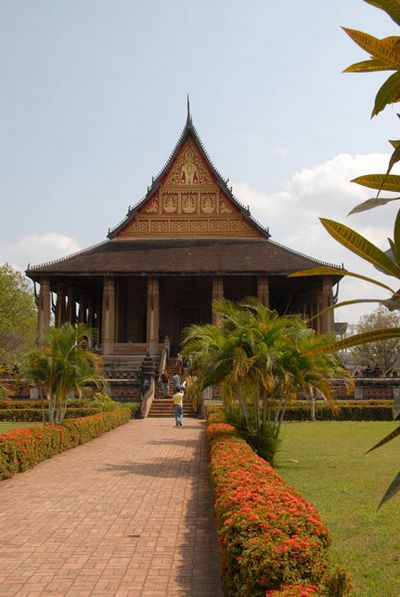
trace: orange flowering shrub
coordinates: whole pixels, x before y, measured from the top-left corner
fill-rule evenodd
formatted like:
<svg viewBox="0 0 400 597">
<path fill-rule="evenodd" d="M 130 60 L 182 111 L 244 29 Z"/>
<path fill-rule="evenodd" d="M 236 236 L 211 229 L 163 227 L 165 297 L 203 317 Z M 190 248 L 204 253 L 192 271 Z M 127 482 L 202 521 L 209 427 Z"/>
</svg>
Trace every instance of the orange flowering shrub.
<svg viewBox="0 0 400 597">
<path fill-rule="evenodd" d="M 266 592 L 266 597 L 307 597 L 312 596 L 317 597 L 317 595 L 321 595 L 318 589 L 315 585 L 303 585 L 287 585 L 283 586 L 281 590 L 274 590 Z"/>
<path fill-rule="evenodd" d="M 42 427 L 36 427 L 20 429 L 10 432 L 0 434 L 0 479 L 4 479 L 31 468 L 40 462 L 59 453 L 91 440 L 120 425 L 127 422 L 131 418 L 132 412 L 131 407 L 126 406 L 107 412 L 103 412 L 90 416 L 64 421 L 63 425 L 46 425 Z"/>
<path fill-rule="evenodd" d="M 327 548 L 330 541 L 328 531 L 321 521 L 318 512 L 297 492 L 288 486 L 268 462 L 257 456 L 247 443 L 235 435 L 235 428 L 225 424 L 213 424 L 208 427 L 207 432 L 210 443 L 211 476 L 214 488 L 215 506 L 226 596 L 255 597 L 269 595 L 302 595 L 302 593 L 265 593 L 272 590 L 292 590 L 283 586 L 293 585 L 308 586 L 308 588 L 294 590 L 311 590 L 310 585 L 315 585 L 324 597 L 339 597 L 347 594 L 350 585 L 347 573 L 330 562 Z"/>
</svg>

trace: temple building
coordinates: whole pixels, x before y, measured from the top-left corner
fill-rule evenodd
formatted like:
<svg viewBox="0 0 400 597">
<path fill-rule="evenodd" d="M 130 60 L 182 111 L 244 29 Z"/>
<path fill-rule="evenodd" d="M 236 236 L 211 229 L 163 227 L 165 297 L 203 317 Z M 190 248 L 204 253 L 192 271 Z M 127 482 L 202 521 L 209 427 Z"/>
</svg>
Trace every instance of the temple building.
<svg viewBox="0 0 400 597">
<path fill-rule="evenodd" d="M 59 326 L 66 322 L 84 322 L 97 329 L 100 341 L 98 348 L 104 357 L 106 365 L 112 369 L 113 363 L 140 363 L 147 352 L 156 361 L 166 343 L 174 355 L 179 349 L 183 329 L 191 324 L 215 321 L 211 306 L 214 298 L 223 297 L 236 301 L 250 295 L 256 296 L 265 304 L 282 314 L 297 313 L 309 318 L 334 302 L 334 288 L 341 276 L 326 276 L 289 279 L 288 274 L 326 264 L 297 252 L 271 240 L 269 230 L 252 217 L 248 208 L 240 203 L 212 163 L 195 129 L 188 106 L 186 124 L 173 152 L 161 172 L 152 182 L 144 198 L 131 208 L 121 223 L 109 231 L 107 241 L 56 261 L 28 267 L 26 274 L 41 287 L 38 292 L 39 332 L 44 331 L 50 323 L 53 312 L 55 325 Z M 333 316 L 331 312 L 315 318 L 312 324 L 317 332 L 334 331 Z"/>
</svg>

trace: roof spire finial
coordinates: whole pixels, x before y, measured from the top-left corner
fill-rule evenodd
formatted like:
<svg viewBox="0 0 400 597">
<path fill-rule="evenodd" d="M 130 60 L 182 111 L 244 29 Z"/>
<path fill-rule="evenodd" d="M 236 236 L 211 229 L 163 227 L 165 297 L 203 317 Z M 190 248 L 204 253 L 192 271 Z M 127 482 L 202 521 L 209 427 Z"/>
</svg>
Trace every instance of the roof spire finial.
<svg viewBox="0 0 400 597">
<path fill-rule="evenodd" d="M 187 124 L 192 124 L 192 118 L 190 110 L 190 104 L 189 93 L 187 93 Z"/>
</svg>

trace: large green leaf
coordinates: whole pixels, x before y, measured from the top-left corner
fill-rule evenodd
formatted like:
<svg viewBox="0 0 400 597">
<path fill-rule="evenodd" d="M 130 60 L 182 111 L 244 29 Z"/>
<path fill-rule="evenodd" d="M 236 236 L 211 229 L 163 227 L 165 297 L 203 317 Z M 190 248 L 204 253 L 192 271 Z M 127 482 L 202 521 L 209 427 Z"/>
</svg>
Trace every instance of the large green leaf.
<svg viewBox="0 0 400 597">
<path fill-rule="evenodd" d="M 384 340 L 391 338 L 400 338 L 400 328 L 385 328 L 381 329 L 375 329 L 348 337 L 342 340 L 340 340 L 314 350 L 309 353 L 315 355 L 323 354 L 329 352 L 336 352 L 348 348 L 365 344 L 372 342 Z"/>
<path fill-rule="evenodd" d="M 394 47 L 393 41 L 389 41 L 384 39 L 379 39 L 369 34 L 356 30 L 343 27 L 343 29 L 351 38 L 358 45 L 367 52 L 374 58 L 380 59 L 387 67 L 400 68 L 400 52 L 395 45 Z"/>
<path fill-rule="evenodd" d="M 391 198 L 371 198 L 355 206 L 347 215 L 351 215 L 372 209 L 376 207 L 382 206 L 387 204 L 391 202 L 400 200 L 400 197 L 395 197 Z"/>
<path fill-rule="evenodd" d="M 363 259 L 382 270 L 385 273 L 400 279 L 400 267 L 393 262 L 386 254 L 373 244 L 355 231 L 348 227 L 340 223 L 323 218 L 319 218 L 322 224 L 333 238 L 352 252 L 358 255 Z"/>
<path fill-rule="evenodd" d="M 390 76 L 380 88 L 375 98 L 375 102 L 371 117 L 375 116 L 383 110 L 388 105 L 400 101 L 400 72 L 395 72 Z"/>
<path fill-rule="evenodd" d="M 394 295 L 395 292 L 392 288 L 381 282 L 372 278 L 343 269 L 338 269 L 326 266 L 314 268 L 293 273 L 288 276 L 289 278 L 300 277 L 314 276 L 327 275 L 338 275 L 352 277 L 363 280 L 376 285 L 387 290 Z"/>
<path fill-rule="evenodd" d="M 395 389 L 393 389 L 394 396 L 393 413 L 393 417 L 395 421 L 399 416 L 400 414 L 400 390 L 399 392 L 395 392 Z"/>
<path fill-rule="evenodd" d="M 396 217 L 394 228 L 394 237 L 393 241 L 390 241 L 392 251 L 397 262 L 398 263 L 399 263 L 400 257 L 400 210 L 398 210 Z"/>
<path fill-rule="evenodd" d="M 371 59 L 352 64 L 342 71 L 345 73 L 359 73 L 372 72 L 392 70 L 396 70 L 396 67 L 387 65 L 378 59 L 373 58 Z"/>
<path fill-rule="evenodd" d="M 400 25 L 400 0 L 365 0 L 367 3 L 383 10 L 398 24 Z"/>
<path fill-rule="evenodd" d="M 378 507 L 378 509 L 386 502 L 394 496 L 400 489 L 400 471 L 393 480 L 382 498 Z"/>
<path fill-rule="evenodd" d="M 352 299 L 350 300 L 342 301 L 329 306 L 320 311 L 315 315 L 306 320 L 310 322 L 327 313 L 340 307 L 358 304 L 370 303 L 376 303 L 383 304 L 384 299 Z"/>
<path fill-rule="evenodd" d="M 389 163 L 388 169 L 386 174 L 389 175 L 390 172 L 395 163 L 399 162 L 400 160 L 400 145 L 396 146 L 391 156 Z"/>
<path fill-rule="evenodd" d="M 388 191 L 393 192 L 400 192 L 400 175 L 390 174 L 392 175 L 382 174 L 369 174 L 367 175 L 360 176 L 351 180 L 351 182 L 370 188 L 375 189 Z"/>
<path fill-rule="evenodd" d="M 391 432 L 372 447 L 366 452 L 367 454 L 382 446 L 391 441 L 396 437 L 400 435 L 400 427 L 397 427 L 396 429 Z"/>
</svg>

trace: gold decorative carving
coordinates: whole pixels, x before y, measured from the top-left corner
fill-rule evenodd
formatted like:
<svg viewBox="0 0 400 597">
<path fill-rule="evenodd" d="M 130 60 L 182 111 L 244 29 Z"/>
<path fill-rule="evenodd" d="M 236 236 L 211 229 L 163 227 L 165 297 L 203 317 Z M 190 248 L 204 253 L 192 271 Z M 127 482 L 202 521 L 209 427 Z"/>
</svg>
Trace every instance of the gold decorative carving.
<svg viewBox="0 0 400 597">
<path fill-rule="evenodd" d="M 164 233 L 168 232 L 169 225 L 168 227 L 169 222 L 165 220 L 154 220 L 152 221 L 151 222 L 151 232 L 158 233 Z"/>
<path fill-rule="evenodd" d="M 158 215 L 159 209 L 159 200 L 157 196 L 156 196 L 147 204 L 144 210 L 147 213 L 157 213 Z"/>
<path fill-rule="evenodd" d="M 165 182 L 166 185 L 186 185 L 184 186 L 213 183 L 213 181 L 205 164 L 193 141 L 187 140 L 177 157 L 175 162 Z"/>
<path fill-rule="evenodd" d="M 220 208 L 219 210 L 221 214 L 228 214 L 233 212 L 233 209 L 229 205 L 225 198 L 224 198 L 220 196 Z"/>
<path fill-rule="evenodd" d="M 203 220 L 199 219 L 197 220 L 191 220 L 190 225 L 191 232 L 203 233 L 208 231 L 208 220 L 204 219 Z"/>
<path fill-rule="evenodd" d="M 146 220 L 138 220 L 137 225 L 138 232 L 148 232 L 148 221 Z"/>
<path fill-rule="evenodd" d="M 198 194 L 195 192 L 183 192 L 181 196 L 181 200 L 182 212 L 185 213 L 191 214 L 197 211 L 197 200 Z"/>
<path fill-rule="evenodd" d="M 221 232 L 228 231 L 229 229 L 229 225 L 227 220 L 210 220 L 210 231 L 213 232 Z"/>
<path fill-rule="evenodd" d="M 189 223 L 191 223 L 187 220 L 182 220 L 184 219 L 180 220 L 171 220 L 170 223 L 170 231 L 173 232 L 188 232 L 189 230 Z"/>
<path fill-rule="evenodd" d="M 238 231 L 244 231 L 250 229 L 249 225 L 245 221 L 241 220 L 232 220 L 229 222 L 230 226 L 229 227 L 230 231 L 234 232 Z"/>
<path fill-rule="evenodd" d="M 209 214 L 213 213 L 216 209 L 216 193 L 204 193 L 202 192 L 200 196 L 200 200 L 201 212 L 204 213 Z"/>
<path fill-rule="evenodd" d="M 164 192 L 163 194 L 162 201 L 162 205 L 164 213 L 171 214 L 177 212 L 178 206 L 178 193 L 170 192 Z"/>
</svg>

